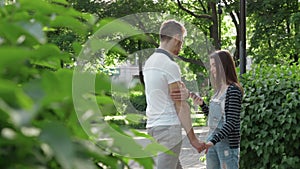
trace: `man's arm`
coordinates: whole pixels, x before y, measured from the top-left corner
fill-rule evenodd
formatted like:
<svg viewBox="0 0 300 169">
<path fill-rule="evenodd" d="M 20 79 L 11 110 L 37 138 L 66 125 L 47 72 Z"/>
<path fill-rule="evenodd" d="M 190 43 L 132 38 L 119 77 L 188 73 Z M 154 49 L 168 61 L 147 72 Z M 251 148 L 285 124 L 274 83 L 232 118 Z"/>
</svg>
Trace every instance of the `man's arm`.
<svg viewBox="0 0 300 169">
<path fill-rule="evenodd" d="M 180 121 L 187 134 L 187 135 L 192 146 L 198 150 L 198 152 L 201 152 L 205 147 L 205 143 L 198 140 L 195 134 L 192 126 L 190 107 L 188 103 L 187 103 L 185 99 L 188 97 L 188 96 L 187 92 L 185 95 L 184 93 L 181 95 L 186 97 L 186 98 L 178 99 L 173 100 L 175 104 L 175 108 Z M 171 91 L 177 90 L 177 91 L 182 87 L 186 87 L 180 82 L 175 82 L 170 84 L 169 85 L 169 90 L 171 94 L 173 92 Z"/>
</svg>

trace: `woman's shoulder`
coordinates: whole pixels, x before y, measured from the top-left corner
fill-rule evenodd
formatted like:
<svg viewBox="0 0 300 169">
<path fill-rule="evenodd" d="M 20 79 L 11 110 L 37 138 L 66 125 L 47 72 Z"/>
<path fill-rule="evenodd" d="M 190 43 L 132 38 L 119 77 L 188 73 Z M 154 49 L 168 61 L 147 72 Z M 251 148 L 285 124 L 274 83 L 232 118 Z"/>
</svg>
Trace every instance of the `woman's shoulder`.
<svg viewBox="0 0 300 169">
<path fill-rule="evenodd" d="M 232 83 L 228 86 L 227 93 L 231 94 L 230 93 L 242 94 L 240 93 L 242 93 L 240 89 L 235 83 Z"/>
</svg>

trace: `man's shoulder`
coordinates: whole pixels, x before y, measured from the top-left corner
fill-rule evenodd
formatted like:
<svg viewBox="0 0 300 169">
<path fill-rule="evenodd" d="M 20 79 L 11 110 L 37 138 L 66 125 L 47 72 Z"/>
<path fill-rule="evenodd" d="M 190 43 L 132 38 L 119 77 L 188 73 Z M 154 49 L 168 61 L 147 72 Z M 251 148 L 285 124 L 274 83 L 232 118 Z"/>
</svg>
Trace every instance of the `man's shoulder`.
<svg viewBox="0 0 300 169">
<path fill-rule="evenodd" d="M 167 68 L 175 66 L 178 67 L 178 64 L 170 59 L 169 60 L 168 56 L 162 53 L 156 53 L 156 52 L 149 56 L 150 57 L 146 60 L 145 65 L 145 67 L 162 67 L 167 69 Z"/>
</svg>

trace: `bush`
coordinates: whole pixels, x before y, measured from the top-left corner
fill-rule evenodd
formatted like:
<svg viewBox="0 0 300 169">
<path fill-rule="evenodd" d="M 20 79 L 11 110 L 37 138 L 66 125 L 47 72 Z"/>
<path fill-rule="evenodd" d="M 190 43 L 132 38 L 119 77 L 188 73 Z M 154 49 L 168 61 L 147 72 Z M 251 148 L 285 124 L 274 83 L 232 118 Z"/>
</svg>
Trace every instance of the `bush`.
<svg viewBox="0 0 300 169">
<path fill-rule="evenodd" d="M 244 169 L 260 169 L 273 168 L 271 169 L 281 168 L 286 169 L 299 168 L 300 164 L 300 128 L 299 124 L 300 120 L 300 94 L 300 74 L 298 73 L 300 69 L 297 65 L 281 66 L 271 66 L 264 64 L 256 67 L 248 73 L 243 76 L 242 82 L 245 92 L 243 103 L 243 109 L 241 117 L 241 154 L 240 166 Z"/>
<path fill-rule="evenodd" d="M 91 169 L 102 168 L 128 168 L 131 160 L 136 162 L 146 169 L 153 168 L 153 161 L 151 157 L 159 151 L 165 149 L 156 143 L 151 143 L 145 149 L 131 137 L 137 136 L 149 137 L 134 130 L 129 134 L 116 125 L 106 125 L 99 114 L 99 110 L 105 115 L 112 113 L 116 115 L 116 110 L 113 106 L 113 101 L 110 94 L 111 90 L 111 85 L 105 75 L 85 72 L 81 77 L 74 78 L 75 73 L 66 63 L 74 64 L 70 59 L 73 54 L 61 50 L 57 45 L 49 43 L 47 35 L 48 31 L 64 29 L 71 30 L 83 38 L 91 33 L 89 22 L 95 20 L 92 14 L 85 14 L 71 8 L 65 0 L 50 1 L 46 0 L 20 0 L 16 3 L 1 7 L 0 14 L 0 112 L 0 169 L 7 169 L 17 168 L 22 169 L 34 169 L 38 168 L 57 169 L 78 169 L 87 168 Z M 88 90 L 90 76 L 95 77 L 95 92 Z M 78 112 L 90 112 L 89 117 L 84 119 Z M 74 45 L 74 51 L 81 51 L 81 45 Z M 82 120 L 88 125 L 87 130 L 82 127 Z M 98 106 L 91 106 L 92 101 L 97 101 Z M 80 108 L 75 110 L 75 105 L 79 104 Z M 98 135 L 91 135 L 93 130 Z M 142 158 L 132 158 L 137 156 Z"/>
<path fill-rule="evenodd" d="M 145 94 L 137 95 L 132 94 L 130 97 L 130 101 L 134 108 L 138 111 L 139 111 L 139 113 L 145 114 L 146 108 L 147 107 L 146 98 Z"/>
</svg>

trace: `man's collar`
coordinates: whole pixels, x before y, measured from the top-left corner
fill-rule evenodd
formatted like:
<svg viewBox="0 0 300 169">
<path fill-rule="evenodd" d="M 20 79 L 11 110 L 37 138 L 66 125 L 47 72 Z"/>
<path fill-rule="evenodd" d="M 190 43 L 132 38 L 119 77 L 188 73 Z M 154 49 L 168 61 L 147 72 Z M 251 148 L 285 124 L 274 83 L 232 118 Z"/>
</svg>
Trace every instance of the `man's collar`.
<svg viewBox="0 0 300 169">
<path fill-rule="evenodd" d="M 158 53 L 162 53 L 166 55 L 173 61 L 174 61 L 174 59 L 172 55 L 167 51 L 161 48 L 159 48 L 155 49 L 155 52 Z"/>
</svg>

